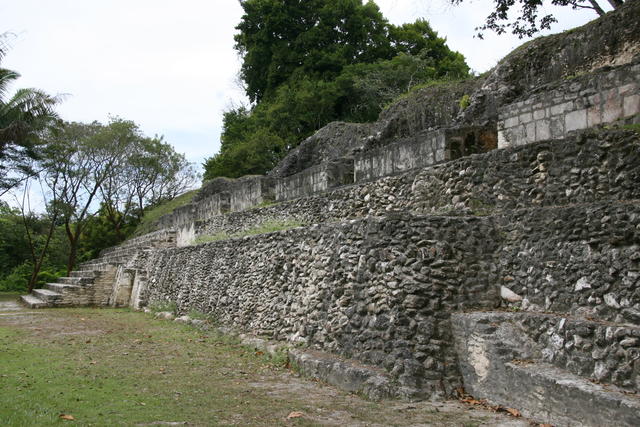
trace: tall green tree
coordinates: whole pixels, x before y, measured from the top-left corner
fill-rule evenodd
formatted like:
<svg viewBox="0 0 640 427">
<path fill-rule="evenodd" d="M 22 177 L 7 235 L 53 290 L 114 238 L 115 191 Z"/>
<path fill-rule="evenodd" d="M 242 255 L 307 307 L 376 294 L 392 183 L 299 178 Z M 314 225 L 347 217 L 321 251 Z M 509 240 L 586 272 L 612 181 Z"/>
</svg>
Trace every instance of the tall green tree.
<svg viewBox="0 0 640 427">
<path fill-rule="evenodd" d="M 359 0 L 245 0 L 240 2 L 245 14 L 236 29 L 240 32 L 235 36 L 235 47 L 243 58 L 241 76 L 246 85 L 246 91 L 251 101 L 259 101 L 273 94 L 278 87 L 288 80 L 294 70 L 300 69 L 306 74 L 318 78 L 334 78 L 345 65 L 362 62 L 373 62 L 381 58 L 391 58 L 393 54 L 388 36 L 388 24 L 373 1 L 364 4 Z"/>
<path fill-rule="evenodd" d="M 19 78 L 20 74 L 14 71 L 1 67 L 1 63 L 8 50 L 7 40 L 9 36 L 6 32 L 0 35 L 0 194 L 4 194 L 9 189 L 20 183 L 24 175 L 28 175 L 33 173 L 31 160 L 37 157 L 38 147 L 42 142 L 40 136 L 42 131 L 57 121 L 58 117 L 54 109 L 61 100 L 60 96 L 51 96 L 38 89 L 19 89 L 9 96 L 9 86 Z"/>
<path fill-rule="evenodd" d="M 373 1 L 362 4 L 362 0 L 244 0 L 241 4 L 245 13 L 237 28 L 236 47 L 243 60 L 240 75 L 245 85 L 246 92 L 253 104 L 232 109 L 224 113 L 220 152 L 206 160 L 204 179 L 210 179 L 219 176 L 236 177 L 248 174 L 263 174 L 273 167 L 287 152 L 324 125 L 335 120 L 374 121 L 382 108 L 394 98 L 420 84 L 437 79 L 459 79 L 468 76 L 469 69 L 461 55 L 450 50 L 443 39 L 423 20 L 399 26 L 388 24 Z"/>
<path fill-rule="evenodd" d="M 52 194 L 57 196 L 53 209 L 57 211 L 69 243 L 67 263 L 67 272 L 71 272 L 77 263 L 81 241 L 93 217 L 99 213 L 111 226 L 110 232 L 115 235 L 114 241 L 123 241 L 127 236 L 127 228 L 133 215 L 139 221 L 146 206 L 173 197 L 189 188 L 196 178 L 192 166 L 159 137 L 151 138 L 145 137 L 134 122 L 113 117 L 107 126 L 96 122 L 88 124 L 78 123 L 67 123 L 49 135 L 43 158 L 39 162 L 44 178 Z"/>
</svg>

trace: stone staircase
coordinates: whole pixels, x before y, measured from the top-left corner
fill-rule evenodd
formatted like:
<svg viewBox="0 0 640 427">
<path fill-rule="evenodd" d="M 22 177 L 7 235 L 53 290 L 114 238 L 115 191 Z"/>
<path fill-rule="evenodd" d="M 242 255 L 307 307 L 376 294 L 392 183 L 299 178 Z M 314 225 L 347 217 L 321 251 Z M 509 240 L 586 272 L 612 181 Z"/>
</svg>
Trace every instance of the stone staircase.
<svg viewBox="0 0 640 427">
<path fill-rule="evenodd" d="M 21 302 L 30 308 L 60 307 L 69 306 L 108 306 L 123 305 L 115 293 L 114 284 L 119 271 L 126 267 L 135 268 L 135 264 L 142 255 L 154 250 L 175 246 L 175 232 L 168 230 L 160 230 L 150 234 L 129 240 L 118 246 L 103 250 L 98 258 L 80 264 L 77 270 L 71 272 L 69 277 L 59 277 L 55 283 L 47 283 L 43 289 L 34 289 L 31 294 L 21 296 Z"/>
</svg>

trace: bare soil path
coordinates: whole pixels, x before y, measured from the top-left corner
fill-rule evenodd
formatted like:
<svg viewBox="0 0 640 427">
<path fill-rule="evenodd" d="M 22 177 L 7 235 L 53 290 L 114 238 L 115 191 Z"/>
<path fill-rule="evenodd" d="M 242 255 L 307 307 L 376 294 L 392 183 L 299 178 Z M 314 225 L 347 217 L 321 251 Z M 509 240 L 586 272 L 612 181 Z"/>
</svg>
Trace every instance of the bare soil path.
<svg viewBox="0 0 640 427">
<path fill-rule="evenodd" d="M 226 337 L 207 334 L 191 327 L 156 319 L 143 313 L 109 309 L 69 309 L 27 310 L 18 305 L 13 298 L 0 301 L 0 426 L 31 426 L 65 424 L 107 426 L 119 425 L 270 426 L 529 426 L 530 422 L 455 402 L 373 402 L 299 376 L 287 369 L 281 361 L 270 359 Z"/>
</svg>

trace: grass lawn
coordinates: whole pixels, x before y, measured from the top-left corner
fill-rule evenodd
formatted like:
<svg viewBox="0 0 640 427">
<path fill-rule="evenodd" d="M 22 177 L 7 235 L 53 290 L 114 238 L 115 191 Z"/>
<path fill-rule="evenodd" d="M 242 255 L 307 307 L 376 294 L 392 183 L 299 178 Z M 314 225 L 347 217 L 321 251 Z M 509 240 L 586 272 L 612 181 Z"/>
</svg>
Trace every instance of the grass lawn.
<svg viewBox="0 0 640 427">
<path fill-rule="evenodd" d="M 64 424 L 109 426 L 122 425 L 240 425 L 244 426 L 315 425 L 407 425 L 428 420 L 436 425 L 492 425 L 494 415 L 457 406 L 453 409 L 428 403 L 411 404 L 394 402 L 375 403 L 296 376 L 284 366 L 284 361 L 273 360 L 226 337 L 207 334 L 192 327 L 154 318 L 150 315 L 122 309 L 78 309 L 18 310 L 14 303 L 5 301 L 16 297 L 4 295 L 0 304 L 0 426 L 31 426 Z M 288 418 L 292 412 L 301 412 L 299 417 Z"/>
</svg>

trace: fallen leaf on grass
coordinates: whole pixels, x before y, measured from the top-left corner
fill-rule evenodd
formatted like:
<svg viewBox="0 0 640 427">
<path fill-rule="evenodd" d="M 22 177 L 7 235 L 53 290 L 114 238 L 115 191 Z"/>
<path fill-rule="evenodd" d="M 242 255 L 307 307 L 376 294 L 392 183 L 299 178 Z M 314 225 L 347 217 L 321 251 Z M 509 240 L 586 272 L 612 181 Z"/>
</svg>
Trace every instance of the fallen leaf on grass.
<svg viewBox="0 0 640 427">
<path fill-rule="evenodd" d="M 288 419 L 297 418 L 303 417 L 303 412 L 297 411 L 293 411 L 295 412 L 291 412 L 287 417 Z"/>
<path fill-rule="evenodd" d="M 521 414 L 519 410 L 511 408 L 505 408 L 506 412 L 507 412 L 511 415 L 515 417 L 521 417 Z"/>
<path fill-rule="evenodd" d="M 75 420 L 74 416 L 67 414 L 60 414 L 59 417 L 60 419 L 73 421 L 74 420 Z"/>
</svg>

